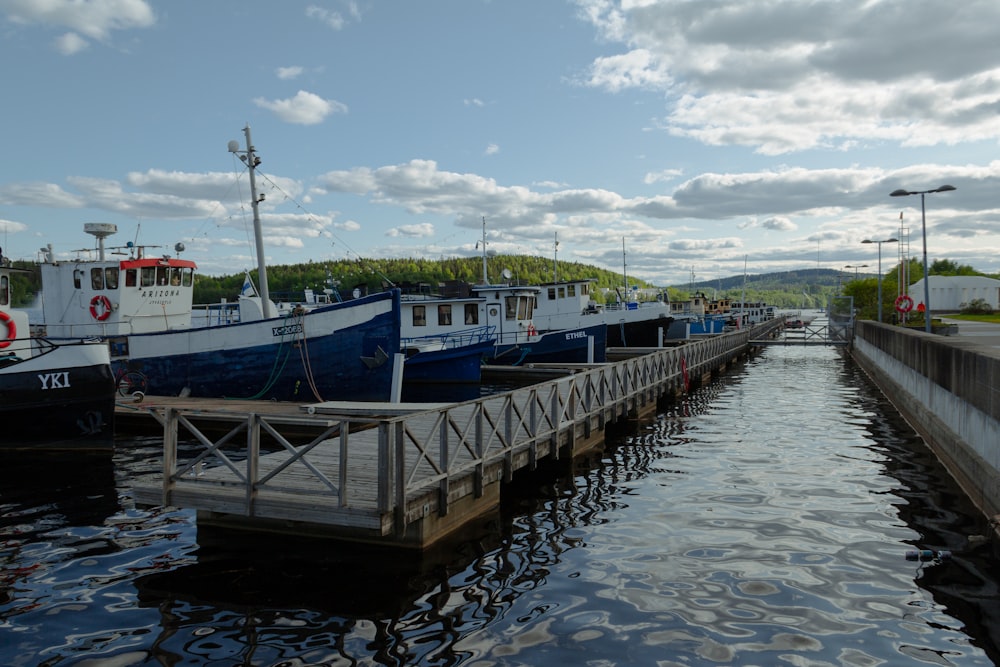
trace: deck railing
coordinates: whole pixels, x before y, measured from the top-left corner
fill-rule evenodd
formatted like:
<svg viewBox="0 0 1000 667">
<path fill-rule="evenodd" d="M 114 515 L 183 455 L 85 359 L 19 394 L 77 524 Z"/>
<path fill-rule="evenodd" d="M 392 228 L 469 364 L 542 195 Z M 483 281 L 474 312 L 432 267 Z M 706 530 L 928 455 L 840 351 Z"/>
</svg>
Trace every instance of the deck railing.
<svg viewBox="0 0 1000 667">
<path fill-rule="evenodd" d="M 431 497 L 422 511 L 446 514 L 452 493 L 481 495 L 485 485 L 509 478 L 517 466 L 533 465 L 539 456 L 559 457 L 562 445 L 582 430 L 588 435 L 595 420 L 597 428 L 668 392 L 684 390 L 692 379 L 708 374 L 748 349 L 750 338 L 768 334 L 760 328 L 724 334 L 612 363 L 596 365 L 559 379 L 458 404 L 430 408 L 399 416 L 363 417 L 305 414 L 300 417 L 168 409 L 164 415 L 164 460 L 161 503 L 212 509 L 233 514 L 332 523 L 349 521 L 360 527 L 385 529 L 389 515 L 398 528 L 412 518 L 412 503 Z"/>
</svg>

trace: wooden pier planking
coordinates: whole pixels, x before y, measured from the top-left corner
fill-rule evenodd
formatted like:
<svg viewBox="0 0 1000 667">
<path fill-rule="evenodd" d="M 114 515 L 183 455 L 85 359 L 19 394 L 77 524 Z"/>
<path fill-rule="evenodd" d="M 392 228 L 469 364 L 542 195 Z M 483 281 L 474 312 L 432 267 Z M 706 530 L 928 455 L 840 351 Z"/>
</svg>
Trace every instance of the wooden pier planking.
<svg viewBox="0 0 1000 667">
<path fill-rule="evenodd" d="M 425 547 L 496 506 L 500 487 L 521 469 L 532 469 L 543 458 L 574 457 L 603 443 L 606 424 L 655 410 L 660 399 L 683 391 L 686 384 L 712 374 L 749 350 L 750 329 L 676 347 L 649 351 L 621 361 L 569 369 L 562 377 L 512 391 L 457 404 L 268 404 L 211 406 L 155 400 L 145 407 L 164 424 L 164 473 L 134 480 L 133 491 L 137 504 L 188 507 L 199 511 L 199 521 L 260 530 L 319 532 L 347 538 Z M 178 460 L 178 439 L 197 440 L 183 462 Z M 206 433 L 223 433 L 217 440 Z M 767 335 L 759 326 L 754 335 Z"/>
</svg>

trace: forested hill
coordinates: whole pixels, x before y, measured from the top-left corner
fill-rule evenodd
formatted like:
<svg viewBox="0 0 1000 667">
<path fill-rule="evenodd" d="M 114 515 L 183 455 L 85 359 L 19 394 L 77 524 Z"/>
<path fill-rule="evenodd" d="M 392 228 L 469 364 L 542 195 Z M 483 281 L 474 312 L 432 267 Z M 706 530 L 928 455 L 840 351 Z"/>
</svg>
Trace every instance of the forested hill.
<svg viewBox="0 0 1000 667">
<path fill-rule="evenodd" d="M 482 258 L 462 258 L 426 259 L 422 258 L 342 260 L 268 267 L 269 291 L 276 294 L 301 292 L 306 286 L 318 291 L 328 286 L 348 295 L 357 286 L 371 291 L 380 290 L 388 286 L 425 283 L 432 285 L 454 280 L 481 284 L 483 271 Z M 535 256 L 513 255 L 497 255 L 488 258 L 488 277 L 491 282 L 501 282 L 504 269 L 510 272 L 511 280 L 526 284 L 553 282 L 554 274 L 553 260 Z M 221 297 L 233 298 L 243 284 L 245 276 L 241 273 L 222 277 L 198 276 L 195 294 L 196 303 L 214 302 Z M 559 261 L 556 267 L 558 280 L 596 279 L 599 287 L 612 288 L 622 286 L 622 274 L 575 262 Z M 651 283 L 629 275 L 629 284 L 652 289 Z M 251 270 L 251 277 L 257 281 L 257 270 Z"/>
</svg>

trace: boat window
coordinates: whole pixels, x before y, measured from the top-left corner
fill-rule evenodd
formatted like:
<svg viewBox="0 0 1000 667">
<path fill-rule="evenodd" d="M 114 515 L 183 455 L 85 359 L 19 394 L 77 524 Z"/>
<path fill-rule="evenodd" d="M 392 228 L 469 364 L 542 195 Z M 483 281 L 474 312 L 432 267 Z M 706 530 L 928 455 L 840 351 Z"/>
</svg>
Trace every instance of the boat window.
<svg viewBox="0 0 1000 667">
<path fill-rule="evenodd" d="M 160 266 L 156 270 L 156 276 L 157 284 L 162 286 L 167 285 L 168 279 L 168 268 Z"/>
<path fill-rule="evenodd" d="M 9 304 L 9 283 L 7 275 L 0 277 L 0 304 L 5 306 Z"/>
<path fill-rule="evenodd" d="M 170 284 L 173 286 L 181 286 L 181 269 L 177 268 L 171 268 L 169 272 L 170 274 Z"/>
<path fill-rule="evenodd" d="M 184 268 L 182 274 L 182 284 L 186 287 L 190 287 L 193 283 L 193 270 L 190 268 Z"/>
<path fill-rule="evenodd" d="M 465 325 L 478 325 L 479 321 L 478 314 L 478 308 L 476 304 L 465 304 L 464 308 L 465 312 Z"/>
<path fill-rule="evenodd" d="M 412 320 L 413 326 L 426 326 L 426 307 L 421 305 L 422 306 L 413 306 L 412 311 Z"/>
<path fill-rule="evenodd" d="M 580 291 L 581 295 L 586 295 L 590 293 L 589 286 L 589 284 L 584 284 L 580 286 Z"/>
<path fill-rule="evenodd" d="M 547 290 L 548 299 L 551 300 L 555 300 L 556 296 L 556 292 L 554 287 L 549 287 Z"/>
<path fill-rule="evenodd" d="M 517 319 L 518 299 L 514 296 L 507 296 L 505 299 L 505 320 L 513 320 Z"/>
<path fill-rule="evenodd" d="M 127 269 L 125 273 L 125 283 L 126 287 L 135 287 L 137 283 L 136 282 L 136 269 Z"/>
<path fill-rule="evenodd" d="M 522 299 L 519 307 L 520 313 L 519 319 L 526 320 L 531 319 L 533 315 L 533 310 L 536 299 L 532 297 Z"/>
<path fill-rule="evenodd" d="M 450 326 L 452 323 L 452 306 L 449 304 L 445 305 L 438 305 L 438 326 Z"/>
<path fill-rule="evenodd" d="M 141 287 L 148 287 L 156 285 L 156 271 L 155 267 L 141 267 Z"/>
<path fill-rule="evenodd" d="M 558 291 L 559 293 L 559 298 L 563 300 L 566 296 L 566 292 L 565 287 L 559 287 Z"/>
<path fill-rule="evenodd" d="M 73 274 L 74 289 L 80 289 L 81 285 L 81 280 L 83 271 L 79 269 L 74 269 Z"/>
<path fill-rule="evenodd" d="M 101 290 L 104 288 L 103 273 L 101 268 L 96 267 L 91 269 L 91 285 L 93 290 Z"/>
<path fill-rule="evenodd" d="M 118 290 L 119 272 L 119 267 L 107 267 L 105 270 L 105 284 L 108 290 Z"/>
<path fill-rule="evenodd" d="M 567 286 L 567 293 L 569 297 L 574 297 L 576 296 L 576 292 L 575 288 L 576 286 L 571 284 Z"/>
</svg>

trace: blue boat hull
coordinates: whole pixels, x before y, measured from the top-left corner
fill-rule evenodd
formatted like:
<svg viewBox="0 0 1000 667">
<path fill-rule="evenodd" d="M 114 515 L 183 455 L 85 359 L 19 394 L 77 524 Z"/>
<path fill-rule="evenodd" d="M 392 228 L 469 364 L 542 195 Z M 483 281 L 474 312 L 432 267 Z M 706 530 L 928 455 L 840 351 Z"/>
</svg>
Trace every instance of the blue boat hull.
<svg viewBox="0 0 1000 667">
<path fill-rule="evenodd" d="M 128 371 L 144 376 L 146 393 L 157 395 L 187 395 L 199 397 L 267 399 L 286 401 L 320 401 L 333 400 L 386 401 L 391 396 L 393 356 L 399 349 L 399 294 L 396 290 L 314 310 L 297 316 L 198 329 L 134 335 L 129 337 Z"/>
<path fill-rule="evenodd" d="M 571 330 L 561 330 L 544 333 L 535 340 L 510 344 L 498 344 L 492 356 L 487 359 L 487 363 L 497 365 L 522 365 L 530 363 L 588 363 L 589 339 L 593 338 L 594 363 L 602 363 L 606 361 L 607 327 L 604 323 Z"/>
<path fill-rule="evenodd" d="M 485 359 L 493 353 L 494 343 L 491 339 L 479 343 L 440 350 L 420 351 L 405 361 L 403 379 L 405 383 L 478 383 L 481 379 L 481 367 Z"/>
</svg>

